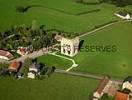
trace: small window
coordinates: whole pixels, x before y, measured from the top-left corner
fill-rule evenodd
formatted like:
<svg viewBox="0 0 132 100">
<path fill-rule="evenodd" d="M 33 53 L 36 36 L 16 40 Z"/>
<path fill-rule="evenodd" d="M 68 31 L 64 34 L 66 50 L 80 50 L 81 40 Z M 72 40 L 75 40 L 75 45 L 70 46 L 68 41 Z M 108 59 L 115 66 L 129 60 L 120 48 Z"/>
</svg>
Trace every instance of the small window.
<svg viewBox="0 0 132 100">
<path fill-rule="evenodd" d="M 65 53 L 66 52 L 64 48 L 63 49 L 63 53 Z"/>
<path fill-rule="evenodd" d="M 69 56 L 70 55 L 70 51 L 68 51 Z"/>
</svg>

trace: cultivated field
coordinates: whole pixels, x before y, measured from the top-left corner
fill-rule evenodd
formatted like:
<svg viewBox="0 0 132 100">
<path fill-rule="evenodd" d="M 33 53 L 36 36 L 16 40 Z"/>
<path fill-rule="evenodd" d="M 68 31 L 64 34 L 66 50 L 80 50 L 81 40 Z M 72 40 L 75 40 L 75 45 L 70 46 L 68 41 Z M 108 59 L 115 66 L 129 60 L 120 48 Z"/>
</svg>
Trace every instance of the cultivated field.
<svg viewBox="0 0 132 100">
<path fill-rule="evenodd" d="M 86 5 L 80 4 L 75 2 L 75 0 L 40 0 L 42 1 L 34 0 L 8 0 L 8 4 L 7 1 L 1 0 L 0 3 L 1 4 L 0 9 L 1 14 L 0 19 L 0 29 L 1 31 L 5 30 L 11 26 L 24 24 L 29 25 L 31 24 L 33 20 L 37 20 L 38 25 L 46 25 L 47 28 L 54 28 L 68 32 L 84 32 L 94 28 L 95 26 L 110 22 L 108 21 L 113 21 L 119 19 L 112 14 L 119 8 L 117 8 L 113 5 L 102 3 L 104 4 L 94 5 Z M 26 12 L 22 13 L 17 12 L 16 9 L 16 8 L 20 6 L 26 7 L 31 6 L 32 6 L 34 7 L 29 8 Z M 35 7 L 32 5 L 36 5 L 38 7 Z M 90 2 L 93 0 L 89 0 Z"/>
<path fill-rule="evenodd" d="M 54 74 L 50 76 L 52 77 L 46 78 L 43 80 L 24 80 L 26 79 L 20 80 L 14 80 L 6 78 L 0 78 L 0 100 L 88 100 L 89 97 L 97 87 L 98 83 L 98 80 L 96 80 L 85 78 L 74 76 L 65 75 L 61 74 Z"/>
<path fill-rule="evenodd" d="M 88 72 L 98 74 L 103 74 L 112 76 L 117 77 L 125 77 L 129 75 L 131 75 L 132 71 L 132 45 L 131 47 L 132 41 L 132 23 L 130 22 L 126 22 L 124 23 L 120 23 L 104 29 L 102 30 L 89 35 L 81 38 L 83 41 L 84 39 L 84 45 L 82 46 L 91 45 L 116 45 L 117 51 L 115 52 L 80 52 L 80 54 L 75 57 L 76 62 L 79 63 L 79 67 L 76 69 L 79 71 Z"/>
</svg>

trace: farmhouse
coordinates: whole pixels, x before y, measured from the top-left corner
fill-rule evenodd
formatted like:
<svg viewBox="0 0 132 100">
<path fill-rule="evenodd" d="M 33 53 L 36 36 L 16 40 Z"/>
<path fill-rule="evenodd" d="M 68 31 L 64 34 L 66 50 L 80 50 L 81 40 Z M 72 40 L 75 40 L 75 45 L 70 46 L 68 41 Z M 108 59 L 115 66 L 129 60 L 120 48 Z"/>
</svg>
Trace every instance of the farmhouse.
<svg viewBox="0 0 132 100">
<path fill-rule="evenodd" d="M 18 72 L 19 68 L 20 70 L 21 63 L 16 61 L 12 61 L 14 62 L 11 62 L 8 69 L 10 70 L 8 71 L 14 72 Z"/>
<path fill-rule="evenodd" d="M 38 72 L 37 64 L 34 63 L 29 67 L 28 78 L 35 79 L 36 75 Z"/>
<path fill-rule="evenodd" d="M 124 80 L 122 85 L 122 89 L 127 89 L 131 91 L 132 93 L 132 77 L 131 76 L 127 76 L 129 77 L 125 78 L 125 80 Z"/>
<path fill-rule="evenodd" d="M 121 12 L 120 10 L 120 12 L 113 14 L 120 18 L 128 20 L 132 19 L 130 14 L 126 12 Z"/>
<path fill-rule="evenodd" d="M 116 95 L 115 100 L 129 100 L 129 94 L 128 94 L 121 92 L 117 91 Z"/>
<path fill-rule="evenodd" d="M 104 79 L 102 79 L 97 89 L 94 93 L 93 95 L 94 99 L 92 100 L 97 100 L 101 98 L 103 95 L 103 94 L 108 92 L 109 88 L 109 84 L 107 83 L 111 82 L 108 77 L 104 77 Z"/>
<path fill-rule="evenodd" d="M 0 50 L 0 59 L 9 60 L 13 58 L 13 55 L 9 52 L 8 51 Z"/>
<path fill-rule="evenodd" d="M 61 41 L 61 54 L 62 54 L 73 57 L 74 56 L 78 53 L 79 49 L 78 51 L 79 45 L 79 37 L 77 37 L 72 39 L 62 38 Z"/>
</svg>

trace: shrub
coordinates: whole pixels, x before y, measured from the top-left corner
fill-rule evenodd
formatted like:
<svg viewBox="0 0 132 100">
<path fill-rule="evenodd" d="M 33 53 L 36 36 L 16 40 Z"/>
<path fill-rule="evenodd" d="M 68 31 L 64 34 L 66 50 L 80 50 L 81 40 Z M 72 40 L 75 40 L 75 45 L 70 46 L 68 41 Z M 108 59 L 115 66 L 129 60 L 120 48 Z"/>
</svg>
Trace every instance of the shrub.
<svg viewBox="0 0 132 100">
<path fill-rule="evenodd" d="M 16 11 L 20 13 L 24 13 L 25 12 L 25 8 L 21 6 L 18 6 L 16 9 Z"/>
</svg>

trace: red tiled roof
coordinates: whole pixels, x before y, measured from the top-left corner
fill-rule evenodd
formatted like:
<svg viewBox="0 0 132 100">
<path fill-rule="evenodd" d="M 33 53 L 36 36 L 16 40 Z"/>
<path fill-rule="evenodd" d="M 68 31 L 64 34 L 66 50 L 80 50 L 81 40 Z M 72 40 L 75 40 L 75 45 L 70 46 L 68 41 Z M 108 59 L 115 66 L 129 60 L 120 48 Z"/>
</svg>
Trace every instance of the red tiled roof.
<svg viewBox="0 0 132 100">
<path fill-rule="evenodd" d="M 11 70 L 17 71 L 20 66 L 20 62 L 14 61 L 10 63 L 9 68 Z"/>
<path fill-rule="evenodd" d="M 19 48 L 20 52 L 23 54 L 27 53 L 26 52 L 26 48 Z"/>
<path fill-rule="evenodd" d="M 10 52 L 2 50 L 0 50 L 0 55 L 8 58 L 11 59 L 13 58 L 13 56 Z"/>
<path fill-rule="evenodd" d="M 102 79 L 99 85 L 99 86 L 96 91 L 97 92 L 100 94 L 102 93 L 105 87 L 109 81 L 110 80 L 106 77 L 103 78 L 105 79 Z"/>
<path fill-rule="evenodd" d="M 129 95 L 118 91 L 116 94 L 115 100 L 129 100 Z"/>
</svg>

